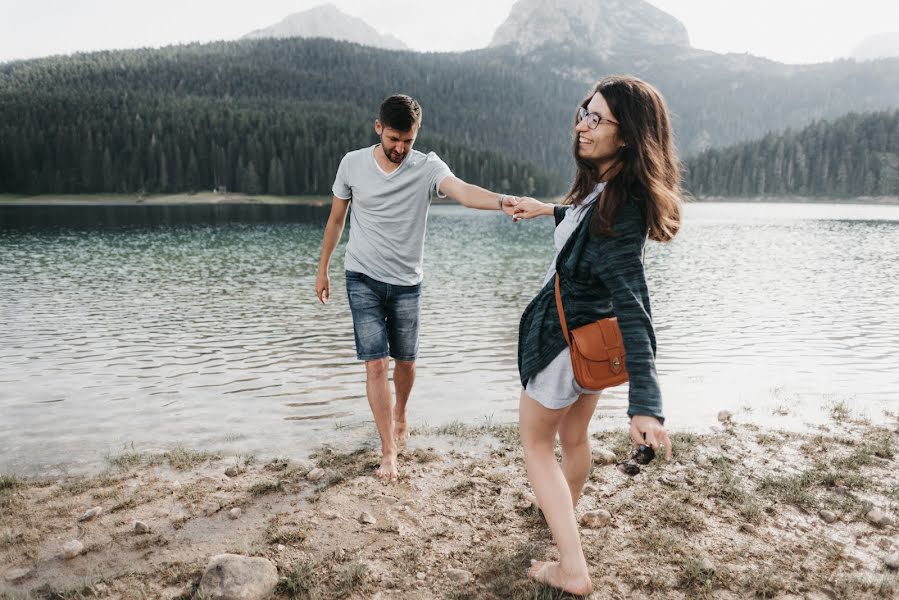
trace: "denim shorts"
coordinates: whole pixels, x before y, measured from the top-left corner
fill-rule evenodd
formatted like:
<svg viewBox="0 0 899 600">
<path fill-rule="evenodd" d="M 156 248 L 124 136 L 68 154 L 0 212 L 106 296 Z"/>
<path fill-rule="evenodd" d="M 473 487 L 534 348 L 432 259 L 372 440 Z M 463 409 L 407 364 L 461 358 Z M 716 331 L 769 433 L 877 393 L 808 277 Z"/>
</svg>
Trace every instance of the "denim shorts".
<svg viewBox="0 0 899 600">
<path fill-rule="evenodd" d="M 405 286 L 384 283 L 358 272 L 346 271 L 346 285 L 353 322 L 357 358 L 364 361 L 380 359 L 389 356 L 396 360 L 407 361 L 416 361 L 419 345 L 419 332 L 421 285 Z"/>
</svg>

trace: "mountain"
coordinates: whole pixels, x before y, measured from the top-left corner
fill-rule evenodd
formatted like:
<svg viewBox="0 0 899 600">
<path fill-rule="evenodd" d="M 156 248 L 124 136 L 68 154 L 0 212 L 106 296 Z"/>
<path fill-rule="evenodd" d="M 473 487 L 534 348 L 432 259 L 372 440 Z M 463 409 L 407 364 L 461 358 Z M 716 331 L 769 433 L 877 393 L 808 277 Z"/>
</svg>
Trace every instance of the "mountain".
<svg viewBox="0 0 899 600">
<path fill-rule="evenodd" d="M 815 122 L 799 131 L 788 130 L 779 134 L 770 134 L 761 139 L 703 153 L 687 162 L 685 186 L 696 195 L 748 197 L 792 195 L 826 197 L 899 196 L 899 110 L 862 114 L 852 113 L 836 120 Z"/>
<path fill-rule="evenodd" d="M 511 10 L 509 17 L 496 31 L 490 44 L 491 47 L 511 45 L 521 53 L 528 53 L 543 45 L 571 45 L 590 50 L 602 56 L 635 47 L 656 46 L 689 47 L 689 39 L 686 28 L 677 19 L 642 0 L 518 0 Z"/>
<path fill-rule="evenodd" d="M 883 58 L 899 57 L 899 32 L 887 32 L 867 37 L 852 51 L 851 56 L 857 60 L 871 60 Z"/>
<path fill-rule="evenodd" d="M 245 35 L 243 39 L 278 38 L 326 38 L 357 43 L 362 45 L 395 50 L 407 50 L 408 48 L 400 39 L 388 34 L 382 34 L 360 19 L 346 14 L 332 4 L 324 4 L 302 12 L 291 14 L 280 22 L 269 27 L 257 30 Z"/>
</svg>

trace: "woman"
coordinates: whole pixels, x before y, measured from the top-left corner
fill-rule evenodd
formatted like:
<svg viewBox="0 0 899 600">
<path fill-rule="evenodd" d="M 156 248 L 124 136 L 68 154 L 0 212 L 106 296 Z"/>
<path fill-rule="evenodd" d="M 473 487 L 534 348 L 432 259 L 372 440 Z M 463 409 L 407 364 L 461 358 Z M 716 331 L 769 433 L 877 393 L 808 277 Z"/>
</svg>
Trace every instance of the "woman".
<svg viewBox="0 0 899 600">
<path fill-rule="evenodd" d="M 602 79 L 579 107 L 574 125 L 574 152 L 578 170 L 571 189 L 561 207 L 525 198 L 516 206 L 515 220 L 554 215 L 557 225 L 554 238 L 557 253 L 538 294 L 522 315 L 519 336 L 519 369 L 523 388 L 520 400 L 520 428 L 528 475 L 537 499 L 552 532 L 560 554 L 560 562 L 533 562 L 528 576 L 573 594 L 586 595 L 593 589 L 581 543 L 574 510 L 593 464 L 587 431 L 600 392 L 583 388 L 576 383 L 555 302 L 554 277 L 558 268 L 564 310 L 569 330 L 615 314 L 623 337 L 629 381 L 630 435 L 635 445 L 644 444 L 656 450 L 663 446 L 666 459 L 671 459 L 671 444 L 663 426 L 662 401 L 654 363 L 656 345 L 642 260 L 645 240 L 670 241 L 679 230 L 681 205 L 678 166 L 667 109 L 659 92 L 646 82 L 627 76 Z M 563 450 L 561 467 L 555 459 L 554 445 L 557 433 Z"/>
</svg>

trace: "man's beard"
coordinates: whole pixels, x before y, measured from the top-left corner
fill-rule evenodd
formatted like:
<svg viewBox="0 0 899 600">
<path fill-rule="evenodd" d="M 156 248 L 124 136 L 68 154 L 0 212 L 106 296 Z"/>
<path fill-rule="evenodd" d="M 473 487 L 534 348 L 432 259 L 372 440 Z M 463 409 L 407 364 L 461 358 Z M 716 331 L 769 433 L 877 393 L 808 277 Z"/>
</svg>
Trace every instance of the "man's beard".
<svg viewBox="0 0 899 600">
<path fill-rule="evenodd" d="M 407 155 L 402 153 L 402 155 L 392 150 L 385 153 L 389 161 L 395 164 L 401 164 Z"/>
</svg>

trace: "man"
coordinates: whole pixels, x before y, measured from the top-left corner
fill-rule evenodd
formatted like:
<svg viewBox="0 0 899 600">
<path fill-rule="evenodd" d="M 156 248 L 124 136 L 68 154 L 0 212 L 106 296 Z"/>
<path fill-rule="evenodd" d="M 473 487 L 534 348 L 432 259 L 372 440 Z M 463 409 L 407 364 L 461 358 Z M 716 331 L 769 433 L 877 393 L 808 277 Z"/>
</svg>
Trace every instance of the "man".
<svg viewBox="0 0 899 600">
<path fill-rule="evenodd" d="M 420 295 L 422 275 L 422 261 L 427 218 L 432 190 L 440 197 L 450 197 L 468 207 L 486 210 L 501 210 L 511 216 L 518 199 L 471 185 L 455 177 L 447 165 L 433 152 L 426 155 L 412 149 L 421 125 L 422 111 L 418 102 L 406 95 L 393 95 L 384 100 L 374 127 L 381 143 L 345 154 L 339 166 L 333 187 L 332 209 L 323 237 L 321 256 L 316 279 L 316 294 L 323 304 L 330 298 L 329 268 L 332 255 L 342 234 L 348 209 L 352 202 L 350 235 L 345 256 L 346 284 L 353 321 L 357 358 L 366 362 L 366 392 L 381 441 L 382 461 L 375 474 L 386 481 L 398 478 L 397 451 L 408 435 L 406 407 L 414 382 L 419 340 Z M 392 401 L 388 381 L 388 356 L 394 359 L 395 407 Z"/>
</svg>

